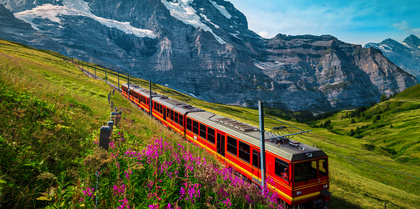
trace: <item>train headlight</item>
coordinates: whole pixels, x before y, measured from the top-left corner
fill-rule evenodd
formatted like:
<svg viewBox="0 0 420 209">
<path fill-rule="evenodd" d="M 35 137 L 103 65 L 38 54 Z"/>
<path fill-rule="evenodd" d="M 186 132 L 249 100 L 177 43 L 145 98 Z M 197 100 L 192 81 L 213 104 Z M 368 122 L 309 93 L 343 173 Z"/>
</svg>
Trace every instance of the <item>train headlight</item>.
<svg viewBox="0 0 420 209">
<path fill-rule="evenodd" d="M 301 191 L 297 191 L 296 194 L 296 195 L 300 195 L 302 192 Z"/>
<path fill-rule="evenodd" d="M 328 184 L 327 184 L 322 187 L 325 189 L 329 188 L 328 187 Z"/>
</svg>

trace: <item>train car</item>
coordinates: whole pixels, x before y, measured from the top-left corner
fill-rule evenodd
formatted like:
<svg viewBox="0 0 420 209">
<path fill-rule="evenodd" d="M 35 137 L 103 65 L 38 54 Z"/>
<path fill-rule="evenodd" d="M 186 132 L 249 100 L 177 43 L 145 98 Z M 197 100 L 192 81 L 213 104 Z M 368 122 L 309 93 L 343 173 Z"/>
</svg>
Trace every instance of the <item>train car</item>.
<svg viewBox="0 0 420 209">
<path fill-rule="evenodd" d="M 204 149 L 208 152 L 215 155 L 218 160 L 227 166 L 232 167 L 239 176 L 261 187 L 260 152 L 260 132 L 257 128 L 244 123 L 203 110 L 171 98 L 153 93 L 152 99 L 153 103 L 152 111 L 155 118 L 161 121 L 163 125 L 182 135 L 188 140 Z M 309 205 L 319 207 L 328 205 L 331 195 L 328 190 L 329 186 L 328 157 L 321 149 L 294 141 L 265 131 L 266 179 L 273 179 L 274 184 L 268 184 L 279 196 L 283 201 L 292 206 L 305 206 Z M 125 96 L 148 112 L 149 108 L 149 91 L 133 84 L 122 84 L 122 91 Z M 129 85 L 130 93 L 127 92 Z M 143 100 L 148 103 L 143 104 Z"/>
</svg>

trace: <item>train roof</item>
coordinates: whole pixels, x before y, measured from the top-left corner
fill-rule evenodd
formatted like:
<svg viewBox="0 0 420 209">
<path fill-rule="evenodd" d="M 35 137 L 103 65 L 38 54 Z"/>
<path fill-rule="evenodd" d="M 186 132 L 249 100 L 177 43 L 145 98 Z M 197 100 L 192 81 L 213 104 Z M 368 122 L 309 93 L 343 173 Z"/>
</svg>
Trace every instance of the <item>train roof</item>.
<svg viewBox="0 0 420 209">
<path fill-rule="evenodd" d="M 183 102 L 152 92 L 153 101 L 157 102 L 182 114 L 187 114 L 187 116 L 219 130 L 232 136 L 247 142 L 255 147 L 260 147 L 260 133 L 259 129 L 250 125 L 200 109 Z M 289 139 L 266 131 L 265 134 L 265 150 L 291 161 L 297 161 L 320 157 L 326 155 L 321 149 L 301 143 Z M 137 85 L 130 83 L 130 90 L 135 91 L 148 98 L 149 98 L 150 91 Z M 127 84 L 121 84 L 126 87 L 127 87 Z"/>
<path fill-rule="evenodd" d="M 260 132 L 258 128 L 240 122 L 232 119 L 205 111 L 203 112 L 199 112 L 189 113 L 188 116 L 193 119 L 200 121 L 232 136 L 247 142 L 255 147 L 260 148 Z M 265 132 L 265 137 L 266 141 L 265 146 L 266 151 L 268 151 L 274 154 L 282 157 L 290 161 L 297 161 L 309 159 L 327 155 L 321 150 L 321 149 L 294 141 L 284 137 Z"/>
</svg>

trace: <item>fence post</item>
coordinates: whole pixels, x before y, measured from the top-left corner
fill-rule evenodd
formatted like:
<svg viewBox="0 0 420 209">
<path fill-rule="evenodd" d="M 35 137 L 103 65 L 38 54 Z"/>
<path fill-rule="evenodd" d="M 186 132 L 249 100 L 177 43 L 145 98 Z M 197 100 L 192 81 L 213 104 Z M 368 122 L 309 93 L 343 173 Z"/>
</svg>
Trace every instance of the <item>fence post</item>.
<svg viewBox="0 0 420 209">
<path fill-rule="evenodd" d="M 108 151 L 108 150 L 110 139 L 111 130 L 109 126 L 102 126 L 100 129 L 100 141 L 99 146 L 104 148 L 104 149 Z"/>
<path fill-rule="evenodd" d="M 110 120 L 115 122 L 115 125 L 117 125 L 116 120 L 115 121 L 116 115 L 119 113 L 115 112 L 111 112 L 111 115 Z"/>
<path fill-rule="evenodd" d="M 119 111 L 116 116 L 116 121 L 118 125 L 121 119 L 121 111 Z"/>
<path fill-rule="evenodd" d="M 110 127 L 110 131 L 112 134 L 114 122 L 112 121 L 108 121 L 107 125 Z M 110 133 L 110 135 L 111 135 L 111 134 Z"/>
</svg>

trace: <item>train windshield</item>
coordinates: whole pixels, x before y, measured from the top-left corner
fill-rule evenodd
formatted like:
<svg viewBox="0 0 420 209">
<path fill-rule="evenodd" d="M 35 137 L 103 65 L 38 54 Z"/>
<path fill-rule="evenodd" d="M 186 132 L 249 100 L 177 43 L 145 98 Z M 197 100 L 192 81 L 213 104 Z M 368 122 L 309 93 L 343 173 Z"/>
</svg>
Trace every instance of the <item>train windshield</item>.
<svg viewBox="0 0 420 209">
<path fill-rule="evenodd" d="M 294 175 L 295 181 L 296 183 L 310 180 L 315 179 L 318 177 L 318 167 L 319 169 L 319 177 L 325 176 L 328 174 L 327 167 L 327 163 L 326 159 L 322 159 L 318 160 L 314 160 L 296 164 L 294 166 Z"/>
</svg>

